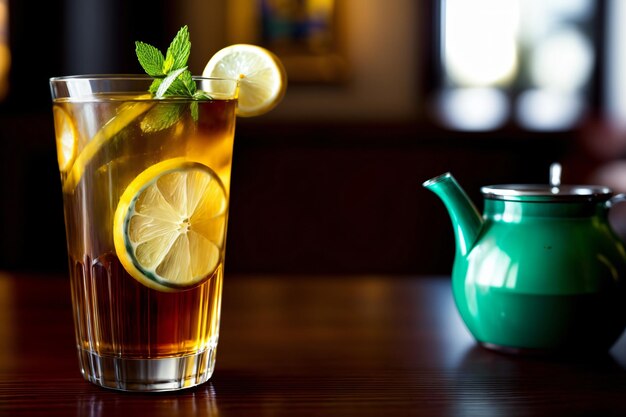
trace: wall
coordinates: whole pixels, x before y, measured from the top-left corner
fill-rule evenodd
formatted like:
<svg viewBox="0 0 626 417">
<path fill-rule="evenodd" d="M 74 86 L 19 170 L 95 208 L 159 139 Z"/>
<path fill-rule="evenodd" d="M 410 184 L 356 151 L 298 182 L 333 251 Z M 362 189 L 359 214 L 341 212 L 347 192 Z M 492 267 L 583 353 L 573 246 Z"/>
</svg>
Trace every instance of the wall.
<svg viewBox="0 0 626 417">
<path fill-rule="evenodd" d="M 404 120 L 414 118 L 421 107 L 419 82 L 423 63 L 419 62 L 420 50 L 418 35 L 422 2 L 411 0 L 340 0 L 344 19 L 340 23 L 345 39 L 351 78 L 346 84 L 335 86 L 313 85 L 290 85 L 283 103 L 275 111 L 263 117 L 269 120 L 303 120 Z M 181 22 L 189 22 L 192 44 L 191 68 L 196 73 L 201 73 L 211 54 L 227 44 L 226 27 L 226 9 L 222 0 L 192 0 L 183 4 L 176 18 Z"/>
</svg>

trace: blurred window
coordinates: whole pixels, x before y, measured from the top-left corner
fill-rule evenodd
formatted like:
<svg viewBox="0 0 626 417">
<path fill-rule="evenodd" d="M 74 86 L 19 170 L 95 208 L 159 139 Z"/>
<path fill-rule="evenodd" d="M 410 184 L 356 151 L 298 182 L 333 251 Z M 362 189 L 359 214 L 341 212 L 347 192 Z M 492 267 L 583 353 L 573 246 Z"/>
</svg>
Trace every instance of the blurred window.
<svg viewBox="0 0 626 417">
<path fill-rule="evenodd" d="M 610 0 L 607 4 L 607 20 L 606 25 L 608 30 L 606 46 L 606 67 L 603 75 L 606 77 L 606 83 L 604 87 L 604 92 L 606 100 L 606 112 L 609 120 L 621 129 L 626 128 L 626 26 L 626 1 L 622 0 Z"/>
<path fill-rule="evenodd" d="M 441 64 L 443 75 L 436 106 L 440 121 L 448 127 L 461 130 L 496 130 L 508 124 L 530 130 L 555 131 L 574 129 L 589 111 L 594 94 L 593 82 L 598 54 L 595 29 L 599 26 L 599 2 L 587 0 L 440 0 Z"/>
</svg>

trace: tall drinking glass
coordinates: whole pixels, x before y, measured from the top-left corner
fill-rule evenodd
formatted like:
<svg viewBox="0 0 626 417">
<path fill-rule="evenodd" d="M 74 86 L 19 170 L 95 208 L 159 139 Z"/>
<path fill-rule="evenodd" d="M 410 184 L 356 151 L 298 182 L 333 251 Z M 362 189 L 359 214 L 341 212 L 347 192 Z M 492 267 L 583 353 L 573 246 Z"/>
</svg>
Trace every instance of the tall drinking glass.
<svg viewBox="0 0 626 417">
<path fill-rule="evenodd" d="M 76 341 L 80 366 L 86 380 L 105 387 L 133 391 L 165 391 L 195 386 L 208 380 L 213 372 L 218 338 L 233 144 L 238 90 L 237 80 L 194 78 L 198 89 L 207 92 L 204 99 L 178 98 L 156 99 L 147 92 L 153 79 L 146 76 L 77 76 L 50 79 L 59 165 L 62 185 Z"/>
</svg>

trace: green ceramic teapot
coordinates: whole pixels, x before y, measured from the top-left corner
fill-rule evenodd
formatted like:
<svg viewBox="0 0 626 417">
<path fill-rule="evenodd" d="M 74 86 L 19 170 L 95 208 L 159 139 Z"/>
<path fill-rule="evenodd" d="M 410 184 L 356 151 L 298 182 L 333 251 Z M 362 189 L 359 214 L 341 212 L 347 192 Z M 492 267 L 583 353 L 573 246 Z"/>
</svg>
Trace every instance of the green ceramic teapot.
<svg viewBox="0 0 626 417">
<path fill-rule="evenodd" d="M 614 195 L 609 188 L 598 186 L 561 186 L 560 181 L 560 166 L 556 163 L 551 169 L 551 182 L 545 185 L 513 184 L 482 187 L 484 210 L 482 217 L 450 172 L 426 181 L 423 185 L 440 197 L 450 214 L 456 237 L 456 252 L 452 274 L 453 293 L 459 312 L 470 331 L 482 346 L 508 352 L 540 353 L 547 352 L 607 351 L 626 328 L 626 250 L 609 225 L 608 213 L 611 206 L 626 199 L 623 194 Z"/>
</svg>

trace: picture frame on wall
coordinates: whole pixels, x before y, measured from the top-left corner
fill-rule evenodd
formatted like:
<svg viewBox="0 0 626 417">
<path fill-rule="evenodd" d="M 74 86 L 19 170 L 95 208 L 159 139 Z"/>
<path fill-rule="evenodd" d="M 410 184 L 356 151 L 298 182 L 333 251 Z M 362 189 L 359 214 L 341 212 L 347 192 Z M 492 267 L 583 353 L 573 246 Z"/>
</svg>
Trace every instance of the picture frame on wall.
<svg viewBox="0 0 626 417">
<path fill-rule="evenodd" d="M 226 14 L 227 18 L 226 30 L 229 43 L 250 43 L 265 47 L 277 54 L 285 66 L 290 83 L 315 84 L 338 84 L 346 82 L 349 77 L 349 69 L 346 42 L 346 22 L 344 11 L 343 0 L 230 0 L 227 4 Z"/>
</svg>

